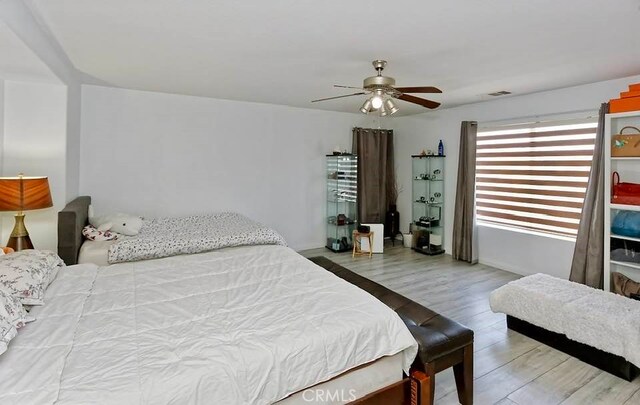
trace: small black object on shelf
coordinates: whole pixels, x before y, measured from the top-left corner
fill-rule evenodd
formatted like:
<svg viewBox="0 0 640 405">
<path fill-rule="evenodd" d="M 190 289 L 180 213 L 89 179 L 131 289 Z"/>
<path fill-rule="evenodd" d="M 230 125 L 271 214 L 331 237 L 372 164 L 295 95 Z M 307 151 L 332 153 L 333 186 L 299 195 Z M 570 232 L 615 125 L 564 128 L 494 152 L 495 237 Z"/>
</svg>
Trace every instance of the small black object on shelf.
<svg viewBox="0 0 640 405">
<path fill-rule="evenodd" d="M 357 227 L 357 231 L 360 233 L 369 233 L 370 231 L 370 226 L 364 225 L 360 225 Z"/>
<path fill-rule="evenodd" d="M 347 237 L 343 237 L 339 239 L 333 238 L 329 237 L 331 238 L 327 238 L 327 243 L 326 248 L 336 253 L 346 252 L 352 250 L 353 246 Z"/>
<path fill-rule="evenodd" d="M 414 245 L 412 249 L 417 252 L 428 255 L 437 255 L 445 253 L 445 251 L 442 247 L 442 245 L 435 245 L 431 243 L 431 232 L 425 229 L 419 229 L 413 231 L 415 241 Z M 418 222 L 416 222 L 415 225 L 425 227 Z"/>
</svg>

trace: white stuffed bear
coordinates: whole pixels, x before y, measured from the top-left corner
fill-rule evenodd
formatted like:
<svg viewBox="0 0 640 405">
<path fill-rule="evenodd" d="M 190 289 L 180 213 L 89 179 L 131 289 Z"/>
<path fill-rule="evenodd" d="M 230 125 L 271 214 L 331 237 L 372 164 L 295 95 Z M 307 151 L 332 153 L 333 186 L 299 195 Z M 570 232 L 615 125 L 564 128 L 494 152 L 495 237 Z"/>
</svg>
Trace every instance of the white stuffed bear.
<svg viewBox="0 0 640 405">
<path fill-rule="evenodd" d="M 142 218 L 136 216 L 120 213 L 99 216 L 95 216 L 92 205 L 90 205 L 88 211 L 88 222 L 100 231 L 109 231 L 128 236 L 133 236 L 138 234 L 143 224 Z"/>
</svg>

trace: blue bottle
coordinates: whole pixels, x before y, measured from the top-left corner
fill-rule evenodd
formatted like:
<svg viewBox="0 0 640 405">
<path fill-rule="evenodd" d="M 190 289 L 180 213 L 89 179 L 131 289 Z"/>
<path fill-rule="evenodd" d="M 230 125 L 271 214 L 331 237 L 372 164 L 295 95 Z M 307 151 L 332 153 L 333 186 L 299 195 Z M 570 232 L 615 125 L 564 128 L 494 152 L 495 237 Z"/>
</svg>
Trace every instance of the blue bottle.
<svg viewBox="0 0 640 405">
<path fill-rule="evenodd" d="M 442 140 L 440 140 L 438 146 L 438 155 L 440 156 L 444 156 L 444 148 Z"/>
</svg>

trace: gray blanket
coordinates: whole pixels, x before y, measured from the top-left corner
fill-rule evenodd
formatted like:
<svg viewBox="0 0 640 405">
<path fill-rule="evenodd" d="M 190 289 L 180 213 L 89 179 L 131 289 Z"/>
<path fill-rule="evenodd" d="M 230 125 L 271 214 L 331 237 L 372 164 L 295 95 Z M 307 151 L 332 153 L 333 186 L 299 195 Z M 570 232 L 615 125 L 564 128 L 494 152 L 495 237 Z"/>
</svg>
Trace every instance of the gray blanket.
<svg viewBox="0 0 640 405">
<path fill-rule="evenodd" d="M 164 218 L 145 221 L 140 233 L 136 236 L 120 240 L 110 247 L 108 257 L 109 263 L 127 262 L 160 258 L 184 254 L 192 254 L 210 251 L 226 247 L 249 245 L 286 245 L 284 238 L 274 230 L 236 213 L 220 213 L 216 214 L 178 218 Z"/>
</svg>

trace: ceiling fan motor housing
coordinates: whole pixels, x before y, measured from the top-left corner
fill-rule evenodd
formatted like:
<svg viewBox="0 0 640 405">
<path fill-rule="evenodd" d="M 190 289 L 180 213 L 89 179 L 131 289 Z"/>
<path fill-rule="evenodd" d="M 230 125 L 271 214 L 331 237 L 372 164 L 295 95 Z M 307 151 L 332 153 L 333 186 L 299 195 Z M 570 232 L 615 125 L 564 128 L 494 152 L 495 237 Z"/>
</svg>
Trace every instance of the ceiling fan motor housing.
<svg viewBox="0 0 640 405">
<path fill-rule="evenodd" d="M 384 88 L 391 87 L 395 85 L 395 79 L 390 77 L 382 76 L 373 76 L 365 79 L 363 83 L 363 88 L 368 90 L 380 88 Z"/>
</svg>

